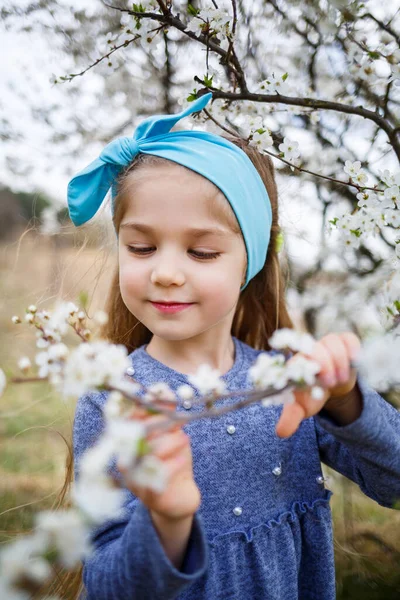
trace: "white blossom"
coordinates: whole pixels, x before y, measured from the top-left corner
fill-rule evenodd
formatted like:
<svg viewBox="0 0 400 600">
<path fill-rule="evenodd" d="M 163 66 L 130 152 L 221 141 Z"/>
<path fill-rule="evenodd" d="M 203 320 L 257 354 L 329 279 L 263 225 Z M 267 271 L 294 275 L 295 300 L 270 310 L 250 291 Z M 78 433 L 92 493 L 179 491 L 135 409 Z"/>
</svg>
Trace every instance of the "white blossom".
<svg viewBox="0 0 400 600">
<path fill-rule="evenodd" d="M 287 137 L 285 137 L 283 142 L 279 146 L 279 150 L 283 153 L 286 160 L 290 161 L 299 157 L 300 156 L 299 147 L 299 143 L 296 141 L 292 141 Z"/>
<path fill-rule="evenodd" d="M 280 394 L 275 394 L 267 397 L 261 400 L 261 404 L 263 407 L 267 407 L 279 405 L 284 404 L 294 404 L 295 398 L 293 391 L 289 389 L 286 389 L 279 393 Z"/>
<path fill-rule="evenodd" d="M 176 396 L 167 383 L 163 382 L 158 382 L 147 387 L 147 391 L 144 397 L 144 401 L 153 402 L 157 400 L 163 400 L 161 401 L 176 403 Z"/>
<path fill-rule="evenodd" d="M 25 372 L 31 368 L 31 362 L 29 358 L 27 357 L 21 357 L 18 362 L 18 367 L 21 371 Z"/>
<path fill-rule="evenodd" d="M 384 214 L 385 219 L 386 223 L 391 225 L 395 228 L 396 228 L 400 227 L 400 209 L 387 209 Z"/>
<path fill-rule="evenodd" d="M 43 511 L 37 514 L 35 518 L 37 533 L 45 537 L 48 548 L 55 548 L 57 552 L 57 560 L 67 569 L 71 569 L 78 566 L 80 560 L 91 553 L 92 549 L 89 540 L 90 532 L 87 525 L 82 516 L 76 509 L 60 511 Z"/>
<path fill-rule="evenodd" d="M 310 334 L 293 330 L 295 329 L 283 328 L 282 329 L 276 330 L 268 341 L 271 347 L 275 349 L 281 349 L 288 348 L 309 354 L 312 353 L 316 340 Z"/>
<path fill-rule="evenodd" d="M 286 375 L 285 358 L 283 354 L 272 355 L 266 352 L 261 352 L 252 366 L 248 369 L 248 379 L 256 389 L 262 389 L 272 387 L 276 389 L 280 389 L 286 386 L 288 379 Z"/>
<path fill-rule="evenodd" d="M 225 11 L 217 9 L 202 9 L 197 15 L 190 20 L 185 28 L 185 30 L 193 32 L 197 35 L 201 34 L 205 23 L 209 23 L 209 25 L 215 32 L 219 32 L 226 35 L 229 33 L 229 25 L 231 18 L 229 14 Z"/>
<path fill-rule="evenodd" d="M 39 555 L 45 552 L 46 548 L 43 540 L 33 535 L 28 535 L 15 540 L 0 550 L 0 580 L 4 581 L 10 586 L 25 578 L 37 584 L 45 582 L 52 573 L 49 564 Z"/>
<path fill-rule="evenodd" d="M 184 401 L 185 400 L 191 400 L 194 396 L 194 391 L 192 387 L 187 384 L 183 384 L 177 388 L 177 394 L 180 399 Z"/>
<path fill-rule="evenodd" d="M 129 476 L 130 481 L 136 485 L 148 488 L 158 493 L 160 493 L 165 490 L 168 479 L 168 472 L 165 463 L 157 457 L 152 455 L 145 455 Z"/>
<path fill-rule="evenodd" d="M 198 389 L 201 395 L 206 395 L 211 393 L 222 394 L 226 393 L 226 383 L 220 378 L 221 372 L 217 369 L 213 369 L 209 364 L 203 364 L 198 369 L 196 373 L 188 376 L 188 379 L 191 384 Z"/>
<path fill-rule="evenodd" d="M 118 391 L 111 391 L 108 396 L 107 400 L 103 407 L 103 413 L 107 420 L 115 418 L 120 417 L 123 405 L 123 395 Z"/>
<path fill-rule="evenodd" d="M 400 209 L 400 187 L 397 185 L 393 185 L 385 190 L 384 195 L 386 199 L 392 202 L 391 207 L 393 208 L 397 206 L 397 203 Z"/>
<path fill-rule="evenodd" d="M 256 90 L 264 93 L 269 95 L 273 94 L 278 93 L 282 95 L 289 95 L 290 91 L 287 78 L 287 73 L 281 75 L 277 75 L 272 72 L 271 76 L 257 84 Z"/>
<path fill-rule="evenodd" d="M 392 173 L 387 169 L 383 170 L 378 170 L 379 175 L 381 180 L 387 187 L 392 187 L 390 186 L 396 185 L 400 186 L 400 171 L 395 175 Z"/>
<path fill-rule="evenodd" d="M 5 390 L 7 385 L 7 380 L 4 372 L 0 367 L 0 397 L 2 396 Z"/>
<path fill-rule="evenodd" d="M 393 387 L 395 388 L 400 386 L 400 378 L 398 364 L 398 357 L 400 353 L 400 337 L 391 333 L 381 336 L 375 336 L 365 340 L 360 350 L 357 361 L 360 372 L 367 380 L 372 388 L 378 391 L 385 392 Z"/>
<path fill-rule="evenodd" d="M 93 318 L 96 323 L 100 325 L 104 325 L 107 323 L 109 319 L 108 315 L 105 311 L 99 310 L 94 313 Z"/>
<path fill-rule="evenodd" d="M 350 177 L 354 178 L 357 176 L 361 169 L 361 162 L 359 161 L 352 162 L 349 160 L 345 160 L 345 165 L 343 169 L 346 174 Z"/>
<path fill-rule="evenodd" d="M 311 398 L 317 401 L 321 401 L 324 400 L 325 396 L 325 389 L 319 386 L 313 386 L 311 390 Z"/>
<path fill-rule="evenodd" d="M 113 439 L 107 435 L 103 435 L 96 444 L 87 449 L 79 460 L 79 472 L 81 477 L 88 481 L 91 479 L 95 480 L 104 475 L 111 460 L 115 452 L 115 445 Z"/>
<path fill-rule="evenodd" d="M 260 133 L 259 131 L 255 131 L 252 135 L 252 137 L 249 144 L 258 147 L 262 149 L 266 147 L 272 147 L 273 145 L 273 140 L 271 135 L 269 131 L 264 131 Z"/>
<path fill-rule="evenodd" d="M 60 387 L 62 392 L 65 397 L 82 395 L 91 389 L 95 389 L 105 385 L 120 387 L 126 370 L 130 365 L 130 361 L 127 355 L 127 350 L 125 346 L 110 344 L 104 341 L 81 344 L 69 354 L 65 364 L 62 383 Z"/>
<path fill-rule="evenodd" d="M 114 419 L 108 422 L 106 433 L 108 438 L 112 440 L 114 451 L 116 455 L 118 464 L 123 468 L 128 469 L 134 464 L 138 454 L 139 444 L 145 437 L 145 428 L 142 422 L 131 420 L 126 420 L 122 419 Z"/>
<path fill-rule="evenodd" d="M 63 370 L 63 362 L 69 350 L 63 343 L 49 345 L 47 350 L 37 354 L 35 360 L 36 364 L 40 367 L 38 375 L 42 378 L 49 377 L 50 381 L 54 384 L 60 381 L 59 377 Z"/>
<path fill-rule="evenodd" d="M 315 375 L 319 372 L 321 368 L 320 364 L 302 355 L 297 355 L 286 363 L 286 371 L 288 379 L 300 383 L 304 383 L 310 386 L 315 383 Z"/>
<path fill-rule="evenodd" d="M 71 493 L 71 497 L 76 506 L 82 511 L 90 523 L 101 523 L 106 520 L 117 519 L 125 516 L 125 511 L 122 505 L 126 497 L 126 490 L 114 486 L 108 477 L 106 475 L 95 478 L 90 478 L 87 483 L 83 477 L 73 484 Z"/>
<path fill-rule="evenodd" d="M 358 192 L 356 196 L 358 200 L 358 206 L 361 207 L 365 206 L 368 207 L 374 207 L 379 206 L 380 202 L 376 193 L 375 193 L 370 190 L 364 190 L 366 191 Z"/>
</svg>

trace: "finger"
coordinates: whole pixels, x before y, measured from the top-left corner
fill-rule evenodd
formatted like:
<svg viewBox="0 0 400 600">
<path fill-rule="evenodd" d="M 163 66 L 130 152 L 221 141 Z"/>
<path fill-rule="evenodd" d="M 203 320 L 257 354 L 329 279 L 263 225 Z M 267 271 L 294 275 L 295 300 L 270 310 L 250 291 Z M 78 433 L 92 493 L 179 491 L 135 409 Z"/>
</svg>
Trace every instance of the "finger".
<svg viewBox="0 0 400 600">
<path fill-rule="evenodd" d="M 151 453 L 161 459 L 169 458 L 170 456 L 179 452 L 188 445 L 187 435 L 178 433 L 172 434 L 164 435 L 151 441 L 149 445 Z"/>
<path fill-rule="evenodd" d="M 276 428 L 276 432 L 279 437 L 288 437 L 292 435 L 298 428 L 301 422 L 305 416 L 305 412 L 303 407 L 295 401 L 293 404 L 285 404 Z"/>
<path fill-rule="evenodd" d="M 333 385 L 347 381 L 350 376 L 350 369 L 349 365 L 350 361 L 346 345 L 343 342 L 340 336 L 336 334 L 329 334 L 321 339 L 320 343 L 326 348 L 330 355 L 333 363 L 335 381 Z"/>
<path fill-rule="evenodd" d="M 320 371 L 317 375 L 317 377 L 323 386 L 330 387 L 334 387 L 336 383 L 336 371 L 334 362 L 331 354 L 328 348 L 322 342 L 323 337 L 315 346 L 312 357 L 321 365 Z"/>
<path fill-rule="evenodd" d="M 147 427 L 151 426 L 151 430 L 147 433 L 146 438 L 150 439 L 159 435 L 164 432 L 169 431 L 173 432 L 182 429 L 183 423 L 174 420 L 163 414 L 153 415 L 144 408 L 138 407 L 134 407 L 127 415 L 127 419 L 142 421 L 145 426 Z M 170 424 L 168 428 L 166 424 Z"/>
<path fill-rule="evenodd" d="M 357 335 L 352 332 L 343 332 L 341 336 L 342 341 L 346 347 L 350 361 L 355 361 L 357 358 L 361 348 L 361 344 L 360 340 Z"/>
<path fill-rule="evenodd" d="M 187 458 L 184 454 L 180 454 L 165 460 L 164 465 L 167 475 L 166 480 L 167 484 L 174 478 L 184 469 L 186 469 Z M 165 491 L 159 492 L 144 486 L 140 486 L 134 483 L 130 483 L 130 488 L 135 495 L 141 499 L 146 504 L 150 504 L 154 498 Z"/>
</svg>

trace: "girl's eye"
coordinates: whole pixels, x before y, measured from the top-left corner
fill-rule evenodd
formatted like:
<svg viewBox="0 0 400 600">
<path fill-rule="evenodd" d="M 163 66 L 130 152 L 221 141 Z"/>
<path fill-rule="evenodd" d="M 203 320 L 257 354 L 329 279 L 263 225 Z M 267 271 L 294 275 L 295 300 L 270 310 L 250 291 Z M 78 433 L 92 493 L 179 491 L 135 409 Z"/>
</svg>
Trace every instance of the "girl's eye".
<svg viewBox="0 0 400 600">
<path fill-rule="evenodd" d="M 193 255 L 200 259 L 204 260 L 217 258 L 221 253 L 216 252 L 212 253 L 208 253 L 199 251 L 191 251 Z M 147 254 L 153 250 L 154 249 L 150 247 L 148 248 L 140 248 L 131 246 L 127 246 L 129 252 L 136 254 L 143 255 Z"/>
</svg>

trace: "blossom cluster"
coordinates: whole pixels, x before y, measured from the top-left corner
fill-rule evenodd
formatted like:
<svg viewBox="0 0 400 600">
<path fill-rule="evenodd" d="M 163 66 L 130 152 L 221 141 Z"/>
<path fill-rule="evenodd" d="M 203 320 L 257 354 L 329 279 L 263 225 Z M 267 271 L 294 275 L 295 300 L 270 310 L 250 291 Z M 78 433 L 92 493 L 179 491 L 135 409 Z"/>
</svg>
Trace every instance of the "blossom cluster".
<svg viewBox="0 0 400 600">
<path fill-rule="evenodd" d="M 64 511 L 45 511 L 37 515 L 33 533 L 17 540 L 5 547 L 0 554 L 0 589 L 3 597 L 23 600 L 28 597 L 22 588 L 34 590 L 51 577 L 53 561 L 69 569 L 75 568 L 81 560 L 92 552 L 90 533 L 95 525 L 124 515 L 126 496 L 124 487 L 135 485 L 146 487 L 158 493 L 163 491 L 168 481 L 168 473 L 163 462 L 152 454 L 146 439 L 148 430 L 144 422 L 131 418 L 129 408 L 132 402 L 141 401 L 142 406 L 155 410 L 157 400 L 177 405 L 180 401 L 193 400 L 196 390 L 200 398 L 198 402 L 207 406 L 229 392 L 219 371 L 206 364 L 201 365 L 175 393 L 165 382 L 157 382 L 145 389 L 132 378 L 134 371 L 124 348 L 100 340 L 90 343 L 81 333 L 82 313 L 75 304 L 66 302 L 59 304 L 53 312 L 40 311 L 34 306 L 28 307 L 26 322 L 36 325 L 41 335 L 37 341 L 40 360 L 36 360 L 40 379 L 45 379 L 68 395 L 77 396 L 93 391 L 107 393 L 104 405 L 105 428 L 97 442 L 84 453 L 79 462 L 78 476 L 73 485 L 71 494 L 72 508 Z M 293 390 L 297 387 L 309 386 L 311 390 L 311 397 L 318 401 L 324 397 L 324 391 L 317 381 L 320 364 L 306 356 L 312 354 L 316 340 L 310 334 L 284 328 L 274 332 L 269 341 L 272 352 L 261 352 L 247 374 L 253 390 L 262 391 L 258 399 L 264 407 L 294 402 Z M 359 365 L 366 375 L 375 373 L 374 383 L 377 388 L 386 389 L 391 385 L 400 385 L 395 364 L 399 344 L 398 336 L 391 334 L 380 340 L 370 340 L 358 358 Z M 71 327 L 80 338 L 80 344 L 70 351 L 62 339 Z M 110 472 L 110 465 L 114 459 L 120 472 L 122 482 L 118 483 Z M 400 288 L 400 280 L 397 276 L 389 293 L 391 299 L 395 298 Z M 26 374 L 32 367 L 25 356 L 19 360 L 19 367 Z M 0 395 L 5 387 L 5 374 L 0 368 Z M 295 360 L 287 360 L 289 354 L 298 353 Z M 106 316 L 100 313 L 97 318 L 104 323 Z M 14 324 L 22 323 L 20 318 L 13 317 Z M 47 359 L 43 358 L 43 346 Z"/>
<path fill-rule="evenodd" d="M 400 172 L 393 174 L 387 169 L 380 173 L 381 185 L 385 188 L 378 191 L 363 189 L 369 177 L 362 168 L 360 161 L 351 162 L 347 160 L 344 167 L 345 174 L 353 181 L 359 185 L 360 190 L 357 194 L 357 204 L 359 209 L 351 214 L 344 214 L 339 217 L 335 217 L 331 222 L 341 233 L 346 246 L 356 249 L 360 246 L 363 234 L 370 234 L 374 235 L 385 226 L 391 227 L 395 230 L 400 228 Z M 395 255 L 400 260 L 400 234 L 395 246 Z"/>
<path fill-rule="evenodd" d="M 36 360 L 38 380 L 47 380 L 66 396 L 78 396 L 93 391 L 108 393 L 103 407 L 105 425 L 102 437 L 80 457 L 77 480 L 73 483 L 71 493 L 72 509 L 60 511 L 44 511 L 37 515 L 33 532 L 9 544 L 0 552 L 0 589 L 3 597 L 25 600 L 25 590 L 36 590 L 51 577 L 53 561 L 67 569 L 73 569 L 92 552 L 90 535 L 93 528 L 106 520 L 118 518 L 124 514 L 126 495 L 124 488 L 130 484 L 147 487 L 159 493 L 164 490 L 168 480 L 168 473 L 163 462 L 151 453 L 150 447 L 146 442 L 147 430 L 143 422 L 130 418 L 129 411 L 132 401 L 141 399 L 143 405 L 152 409 L 159 400 L 176 404 L 194 398 L 196 389 L 202 404 L 217 400 L 229 391 L 219 371 L 206 364 L 201 365 L 196 372 L 188 376 L 188 384 L 181 385 L 175 392 L 164 382 L 157 382 L 145 389 L 131 378 L 134 371 L 124 348 L 101 340 L 93 342 L 87 340 L 91 335 L 82 336 L 83 320 L 82 311 L 73 303 L 65 302 L 58 305 L 53 312 L 39 311 L 32 305 L 27 310 L 26 322 L 36 326 L 40 334 L 36 343 L 39 350 Z M 315 382 L 319 365 L 303 356 L 290 364 L 280 350 L 311 352 L 314 340 L 310 335 L 284 329 L 274 333 L 269 342 L 277 354 L 261 353 L 248 375 L 254 389 L 266 392 L 261 401 L 264 406 L 293 401 L 292 389 L 296 386 L 311 385 L 315 399 L 320 399 L 319 389 Z M 63 340 L 70 328 L 80 337 L 80 345 L 70 350 Z M 20 370 L 25 374 L 34 369 L 28 357 L 22 357 L 18 362 Z M 115 481 L 110 472 L 110 465 L 114 459 L 121 474 L 122 484 Z M 4 391 L 6 380 L 4 373 L 0 368 L 0 394 Z M 104 323 L 106 316 L 101 313 L 96 318 Z M 22 323 L 20 317 L 12 317 L 14 324 Z"/>
</svg>

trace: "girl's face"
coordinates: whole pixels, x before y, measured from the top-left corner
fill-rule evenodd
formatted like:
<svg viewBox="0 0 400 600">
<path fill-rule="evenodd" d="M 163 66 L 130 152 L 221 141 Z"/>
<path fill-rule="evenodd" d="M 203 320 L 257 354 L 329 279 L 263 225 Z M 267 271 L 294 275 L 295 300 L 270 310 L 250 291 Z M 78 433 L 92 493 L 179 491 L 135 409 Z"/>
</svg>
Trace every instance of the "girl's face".
<svg viewBox="0 0 400 600">
<path fill-rule="evenodd" d="M 211 182 L 177 165 L 155 169 L 148 169 L 135 184 L 119 229 L 119 271 L 121 295 L 129 311 L 147 327 L 153 334 L 166 340 L 179 340 L 188 339 L 214 328 L 216 334 L 226 327 L 230 331 L 246 267 L 246 252 L 243 238 L 210 215 L 209 200 L 218 192 Z M 176 313 L 163 313 L 151 303 L 158 302 L 193 303 L 188 307 Z"/>
</svg>

